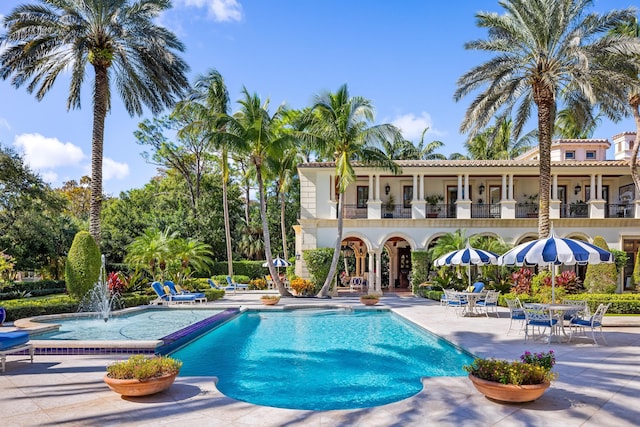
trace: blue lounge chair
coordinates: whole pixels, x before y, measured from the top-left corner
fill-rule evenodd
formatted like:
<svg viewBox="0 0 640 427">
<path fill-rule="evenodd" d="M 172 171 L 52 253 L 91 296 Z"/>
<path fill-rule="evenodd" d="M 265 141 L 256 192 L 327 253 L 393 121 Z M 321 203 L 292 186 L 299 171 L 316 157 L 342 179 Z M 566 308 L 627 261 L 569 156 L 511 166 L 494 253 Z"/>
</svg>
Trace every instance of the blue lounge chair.
<svg viewBox="0 0 640 427">
<path fill-rule="evenodd" d="M 31 362 L 33 364 L 34 349 L 33 345 L 29 342 L 29 334 L 26 332 L 17 331 L 13 332 L 0 333 L 0 351 L 1 371 L 5 372 L 6 358 L 7 355 L 27 351 L 30 356 Z"/>
<path fill-rule="evenodd" d="M 473 284 L 473 291 L 471 292 L 477 293 L 481 293 L 484 288 L 485 284 L 482 282 L 478 281 Z"/>
<path fill-rule="evenodd" d="M 166 289 L 160 282 L 153 282 L 151 286 L 158 296 L 158 299 L 153 302 L 166 302 L 170 303 L 175 302 L 187 302 L 194 303 L 196 299 L 194 295 L 172 295 L 167 285 Z"/>
<path fill-rule="evenodd" d="M 220 286 L 218 283 L 211 279 L 208 279 L 208 282 L 210 286 L 214 289 L 219 290 L 228 290 L 228 287 Z"/>
<path fill-rule="evenodd" d="M 207 300 L 204 293 L 194 292 L 188 292 L 184 290 L 180 287 L 176 285 L 171 281 L 165 281 L 164 284 L 169 287 L 170 292 L 172 296 L 185 295 L 193 295 L 196 301 L 201 302 L 206 302 Z"/>
<path fill-rule="evenodd" d="M 226 276 L 226 280 L 228 284 L 228 286 L 224 289 L 230 290 L 234 290 L 241 289 L 245 290 L 248 289 L 248 284 L 239 284 L 234 282 L 230 276 Z"/>
</svg>

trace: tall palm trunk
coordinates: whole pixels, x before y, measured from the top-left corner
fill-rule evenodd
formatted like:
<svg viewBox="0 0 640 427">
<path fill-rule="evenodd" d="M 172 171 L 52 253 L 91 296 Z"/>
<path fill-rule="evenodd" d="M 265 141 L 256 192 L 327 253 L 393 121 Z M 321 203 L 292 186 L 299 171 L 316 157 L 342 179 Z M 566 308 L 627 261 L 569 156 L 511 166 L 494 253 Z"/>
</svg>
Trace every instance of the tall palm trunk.
<svg viewBox="0 0 640 427">
<path fill-rule="evenodd" d="M 338 200 L 338 207 L 337 236 L 330 268 L 325 282 L 317 295 L 319 297 L 327 297 L 329 289 L 336 274 L 339 259 L 342 240 L 343 230 L 343 192 L 340 190 Z"/>
<path fill-rule="evenodd" d="M 233 267 L 232 252 L 230 228 L 229 206 L 228 201 L 228 180 L 229 176 L 228 157 L 228 152 L 225 147 L 222 151 L 222 178 L 223 200 L 223 210 L 225 229 L 226 247 L 228 267 L 228 275 L 232 277 L 233 275 Z"/>
<path fill-rule="evenodd" d="M 265 255 L 269 272 L 277 287 L 280 294 L 284 296 L 291 296 L 290 292 L 285 287 L 281 281 L 273 264 L 273 258 L 271 249 L 270 236 L 266 212 L 266 205 L 264 193 L 264 187 L 261 166 L 261 159 L 253 159 L 256 170 L 260 203 L 260 208 L 263 230 L 264 243 L 265 251 Z"/>
<path fill-rule="evenodd" d="M 629 162 L 631 175 L 636 188 L 636 199 L 640 198 L 640 178 L 638 174 L 637 160 L 640 147 L 640 113 L 639 109 L 640 103 L 640 95 L 633 95 L 629 102 L 632 108 L 636 129 L 636 135 L 631 155 Z"/>
<path fill-rule="evenodd" d="M 550 163 L 551 143 L 555 112 L 554 96 L 551 90 L 543 85 L 537 84 L 534 88 L 534 101 L 538 107 L 539 150 L 539 177 L 540 181 L 539 190 L 539 210 L 538 233 L 538 238 L 544 238 L 548 236 L 550 231 L 549 211 L 551 174 L 551 161 Z"/>
<path fill-rule="evenodd" d="M 283 190 L 280 194 L 280 204 L 281 230 L 283 250 L 283 255 L 285 260 L 288 260 L 289 256 L 288 257 L 287 238 L 286 232 L 285 215 L 286 211 L 285 206 L 285 194 Z"/>
<path fill-rule="evenodd" d="M 107 69 L 104 65 L 94 65 L 95 75 L 94 100 L 93 98 L 94 111 L 92 136 L 91 185 L 90 212 L 90 224 L 89 231 L 99 246 L 101 233 L 100 224 L 100 219 L 102 200 L 102 171 L 103 153 L 104 127 L 107 110 L 107 101 L 109 97 L 109 85 Z"/>
</svg>

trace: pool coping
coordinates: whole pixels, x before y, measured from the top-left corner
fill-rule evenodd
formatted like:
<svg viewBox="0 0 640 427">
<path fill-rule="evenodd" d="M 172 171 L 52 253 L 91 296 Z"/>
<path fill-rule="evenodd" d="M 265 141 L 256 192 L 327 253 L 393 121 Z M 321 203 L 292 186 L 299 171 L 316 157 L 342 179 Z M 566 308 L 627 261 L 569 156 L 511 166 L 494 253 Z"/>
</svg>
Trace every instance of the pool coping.
<svg viewBox="0 0 640 427">
<path fill-rule="evenodd" d="M 223 310 L 221 312 L 181 329 L 157 340 L 46 340 L 30 339 L 36 355 L 74 355 L 97 354 L 166 354 L 165 348 L 173 349 L 183 345 L 225 322 L 232 318 L 241 311 L 236 307 L 229 308 L 206 306 L 171 307 L 152 305 L 144 305 L 117 310 L 111 313 L 112 317 L 118 317 L 142 311 L 155 310 L 193 310 Z M 95 317 L 100 313 L 92 312 L 78 312 L 36 316 L 15 320 L 14 326 L 33 335 L 56 330 L 61 326 L 55 323 L 47 324 L 40 323 L 40 321 L 54 321 L 60 319 Z"/>
</svg>

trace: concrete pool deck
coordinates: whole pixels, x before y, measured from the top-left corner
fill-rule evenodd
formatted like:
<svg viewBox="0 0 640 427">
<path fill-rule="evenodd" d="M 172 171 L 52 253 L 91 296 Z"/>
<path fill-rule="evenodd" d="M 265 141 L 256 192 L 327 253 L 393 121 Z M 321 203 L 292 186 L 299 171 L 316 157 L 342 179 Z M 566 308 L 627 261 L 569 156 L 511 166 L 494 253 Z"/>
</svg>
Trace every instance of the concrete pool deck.
<svg viewBox="0 0 640 427">
<path fill-rule="evenodd" d="M 257 406 L 225 397 L 216 389 L 214 379 L 207 377 L 179 377 L 170 389 L 157 395 L 141 398 L 123 398 L 109 390 L 102 380 L 106 365 L 126 355 L 36 356 L 32 365 L 22 356 L 8 356 L 6 372 L 0 375 L 0 418 L 6 426 L 48 426 L 59 425 L 92 426 L 116 425 L 129 426 L 182 425 L 225 426 L 458 426 L 635 426 L 640 424 L 640 328 L 631 326 L 636 318 L 625 318 L 615 322 L 623 326 L 604 328 L 608 345 L 593 345 L 585 341 L 547 344 L 524 342 L 523 334 L 513 333 L 506 335 L 509 323 L 506 309 L 501 309 L 499 317 L 460 317 L 435 302 L 420 298 L 385 296 L 380 305 L 390 307 L 403 316 L 479 356 L 516 359 L 526 350 L 538 352 L 553 349 L 557 358 L 556 371 L 560 376 L 539 400 L 524 404 L 502 404 L 487 399 L 476 391 L 466 377 L 424 378 L 424 390 L 409 399 L 383 406 L 356 410 L 304 411 Z M 224 299 L 208 304 L 214 307 L 258 306 L 259 294 L 245 293 L 226 295 Z M 282 299 L 280 305 L 360 304 L 356 294 L 327 300 L 309 299 Z"/>
</svg>

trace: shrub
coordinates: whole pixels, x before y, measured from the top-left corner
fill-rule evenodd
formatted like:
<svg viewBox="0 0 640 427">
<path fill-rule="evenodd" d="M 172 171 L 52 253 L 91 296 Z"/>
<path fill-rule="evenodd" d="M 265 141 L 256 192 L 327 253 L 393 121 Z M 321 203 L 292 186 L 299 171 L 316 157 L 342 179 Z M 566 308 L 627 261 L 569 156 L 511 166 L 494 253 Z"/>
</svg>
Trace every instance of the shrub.
<svg viewBox="0 0 640 427">
<path fill-rule="evenodd" d="M 252 290 L 263 290 L 267 289 L 267 282 L 265 279 L 261 278 L 257 278 L 249 281 L 249 289 Z"/>
<path fill-rule="evenodd" d="M 517 294 L 531 294 L 532 288 L 531 290 L 533 271 L 528 268 L 523 267 L 511 274 L 511 279 L 513 283 L 511 291 Z"/>
<path fill-rule="evenodd" d="M 416 288 L 421 284 L 428 280 L 429 270 L 429 256 L 428 252 L 422 251 L 411 251 L 412 265 L 412 285 L 414 293 L 416 292 Z"/>
<path fill-rule="evenodd" d="M 65 267 L 65 277 L 69 294 L 81 300 L 98 280 L 101 264 L 101 260 L 100 251 L 93 237 L 87 231 L 80 231 L 75 236 L 69 251 Z"/>
<path fill-rule="evenodd" d="M 225 290 L 218 290 L 210 288 L 211 289 L 208 289 L 204 290 L 205 296 L 206 297 L 208 301 L 212 301 L 217 300 L 223 298 L 225 294 Z"/>
<path fill-rule="evenodd" d="M 635 286 L 637 290 L 640 290 L 640 250 L 637 251 L 636 256 L 634 267 L 632 274 L 633 281 Z"/>
<path fill-rule="evenodd" d="M 316 286 L 309 280 L 301 278 L 294 278 L 290 283 L 291 289 L 295 291 L 297 295 L 304 296 L 309 296 L 315 294 Z"/>
<path fill-rule="evenodd" d="M 182 365 L 181 361 L 168 357 L 161 356 L 147 357 L 141 354 L 131 356 L 128 360 L 124 361 L 115 362 L 107 367 L 107 372 L 109 377 L 115 379 L 128 379 L 147 380 L 151 378 L 178 373 Z"/>
<path fill-rule="evenodd" d="M 334 248 L 321 248 L 317 249 L 303 250 L 303 258 L 311 277 L 311 280 L 317 287 L 318 292 L 328 276 L 334 251 Z"/>
<path fill-rule="evenodd" d="M 588 264 L 587 267 L 584 283 L 586 289 L 592 293 L 615 293 L 617 287 L 616 282 L 618 275 L 618 270 L 615 263 L 604 263 L 600 264 Z M 605 240 L 600 236 L 595 236 L 593 243 L 594 245 L 602 249 L 609 251 L 609 248 Z"/>
</svg>

